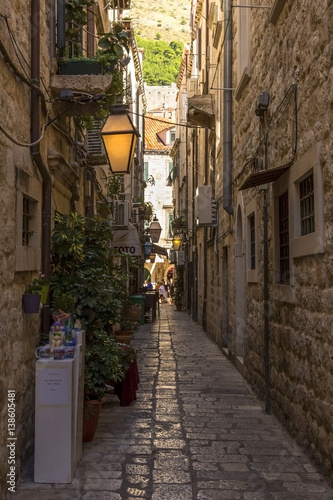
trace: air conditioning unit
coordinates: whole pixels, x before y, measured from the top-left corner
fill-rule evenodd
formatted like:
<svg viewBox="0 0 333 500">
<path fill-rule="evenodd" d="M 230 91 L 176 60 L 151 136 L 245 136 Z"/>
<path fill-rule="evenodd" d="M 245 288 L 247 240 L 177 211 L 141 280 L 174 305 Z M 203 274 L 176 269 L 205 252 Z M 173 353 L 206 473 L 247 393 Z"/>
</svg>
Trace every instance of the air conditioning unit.
<svg viewBox="0 0 333 500">
<path fill-rule="evenodd" d="M 123 228 L 127 228 L 129 223 L 129 201 L 125 200 L 115 200 L 114 203 L 114 227 Z"/>
<path fill-rule="evenodd" d="M 217 203 L 212 197 L 212 186 L 198 186 L 197 189 L 195 199 L 195 217 L 197 226 L 217 226 Z"/>
<path fill-rule="evenodd" d="M 132 208 L 131 218 L 132 224 L 138 224 L 140 219 L 139 216 L 139 208 L 135 207 Z"/>
<path fill-rule="evenodd" d="M 185 264 L 185 254 L 184 250 L 179 250 L 176 254 L 176 262 L 177 266 L 184 266 Z"/>
</svg>

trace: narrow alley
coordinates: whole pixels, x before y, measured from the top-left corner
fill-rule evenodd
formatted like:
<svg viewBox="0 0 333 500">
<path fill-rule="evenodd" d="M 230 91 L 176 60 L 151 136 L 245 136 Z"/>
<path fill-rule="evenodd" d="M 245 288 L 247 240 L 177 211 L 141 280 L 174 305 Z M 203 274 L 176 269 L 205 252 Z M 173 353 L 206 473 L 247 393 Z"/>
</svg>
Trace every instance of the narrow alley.
<svg viewBox="0 0 333 500">
<path fill-rule="evenodd" d="M 256 399 L 239 373 L 198 325 L 194 323 L 186 312 L 178 312 L 171 304 L 163 304 L 156 322 L 142 325 L 131 344 L 138 349 L 138 362 L 140 378 L 137 401 L 126 407 L 121 407 L 116 395 L 110 395 L 102 413 L 94 440 L 84 445 L 82 458 L 72 484 L 33 484 L 33 469 L 27 470 L 15 496 L 15 500 L 67 500 L 72 499 L 95 500 L 132 500 L 136 499 L 163 500 L 311 500 L 333 500 L 333 491 L 314 467 L 272 416 L 266 414 L 261 403 Z"/>
</svg>

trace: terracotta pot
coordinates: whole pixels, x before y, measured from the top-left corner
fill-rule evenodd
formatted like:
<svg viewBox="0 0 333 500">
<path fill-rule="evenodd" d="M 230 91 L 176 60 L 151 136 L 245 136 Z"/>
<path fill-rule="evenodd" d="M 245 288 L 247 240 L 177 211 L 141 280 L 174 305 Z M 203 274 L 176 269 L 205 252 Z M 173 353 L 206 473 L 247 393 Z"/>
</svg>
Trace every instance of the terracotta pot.
<svg viewBox="0 0 333 500">
<path fill-rule="evenodd" d="M 92 441 L 96 431 L 99 419 L 100 412 L 102 405 L 102 401 L 98 400 L 89 400 L 84 403 L 83 420 L 83 434 L 82 439 L 83 443 Z"/>
<path fill-rule="evenodd" d="M 132 330 L 118 330 L 120 331 L 116 331 L 115 334 L 117 342 L 123 343 L 129 345 L 133 337 L 134 333 Z"/>
</svg>

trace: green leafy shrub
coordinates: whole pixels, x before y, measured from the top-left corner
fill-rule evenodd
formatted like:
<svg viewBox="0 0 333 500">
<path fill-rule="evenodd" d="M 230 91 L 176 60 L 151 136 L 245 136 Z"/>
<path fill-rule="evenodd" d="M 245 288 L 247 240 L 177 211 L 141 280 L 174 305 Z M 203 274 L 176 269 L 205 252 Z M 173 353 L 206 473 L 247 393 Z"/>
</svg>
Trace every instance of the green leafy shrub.
<svg viewBox="0 0 333 500">
<path fill-rule="evenodd" d="M 139 47 L 144 49 L 143 72 L 144 80 L 146 84 L 154 86 L 165 85 L 169 85 L 177 81 L 181 60 L 183 48 L 182 43 L 175 41 L 168 43 L 162 40 L 149 40 L 137 36 L 137 43 Z"/>
</svg>

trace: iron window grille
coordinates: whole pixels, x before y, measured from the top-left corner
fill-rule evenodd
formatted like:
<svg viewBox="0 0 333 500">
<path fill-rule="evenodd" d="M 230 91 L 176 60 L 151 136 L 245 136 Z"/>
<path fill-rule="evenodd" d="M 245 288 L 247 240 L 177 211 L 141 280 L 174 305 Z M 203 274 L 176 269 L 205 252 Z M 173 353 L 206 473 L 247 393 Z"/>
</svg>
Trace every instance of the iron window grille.
<svg viewBox="0 0 333 500">
<path fill-rule="evenodd" d="M 28 247 L 33 233 L 33 232 L 31 228 L 32 214 L 32 209 L 31 202 L 29 198 L 23 195 L 22 221 L 22 245 Z"/>
</svg>

